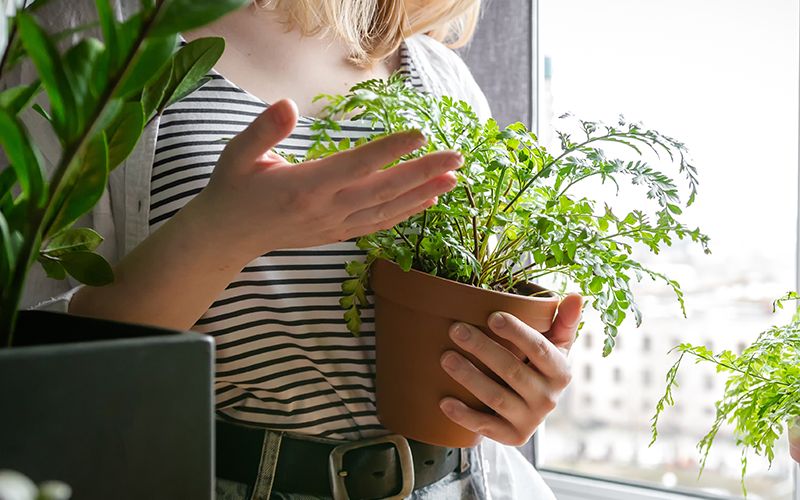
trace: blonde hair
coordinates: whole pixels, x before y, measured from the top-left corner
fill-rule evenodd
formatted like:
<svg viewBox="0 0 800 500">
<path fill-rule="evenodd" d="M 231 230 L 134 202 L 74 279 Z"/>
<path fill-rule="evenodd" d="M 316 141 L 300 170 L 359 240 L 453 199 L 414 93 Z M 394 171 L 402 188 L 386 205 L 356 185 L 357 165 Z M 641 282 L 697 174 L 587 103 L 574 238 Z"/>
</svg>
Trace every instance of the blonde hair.
<svg viewBox="0 0 800 500">
<path fill-rule="evenodd" d="M 349 44 L 352 62 L 360 66 L 368 66 L 396 51 L 404 39 L 415 34 L 424 33 L 454 48 L 465 45 L 473 35 L 479 14 L 481 0 L 282 0 L 254 0 L 259 7 L 270 8 L 283 13 L 289 26 L 298 29 L 306 36 L 331 35 Z"/>
</svg>

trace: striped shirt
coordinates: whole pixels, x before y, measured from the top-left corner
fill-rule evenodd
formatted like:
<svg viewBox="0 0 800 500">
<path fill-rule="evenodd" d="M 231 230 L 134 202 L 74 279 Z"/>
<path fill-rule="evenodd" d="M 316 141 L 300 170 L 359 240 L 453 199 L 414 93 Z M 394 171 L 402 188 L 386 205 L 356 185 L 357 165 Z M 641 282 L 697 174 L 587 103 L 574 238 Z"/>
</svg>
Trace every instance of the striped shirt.
<svg viewBox="0 0 800 500">
<path fill-rule="evenodd" d="M 347 277 L 344 267 L 348 261 L 365 257 L 352 241 L 312 248 L 278 250 L 258 258 L 245 267 L 192 329 L 212 335 L 216 343 L 216 371 L 215 390 L 218 415 L 231 421 L 285 431 L 348 440 L 362 439 L 386 432 L 376 418 L 374 386 L 374 315 L 369 307 L 362 312 L 362 335 L 356 338 L 348 331 L 338 302 L 342 294 L 340 285 Z M 151 183 L 150 227 L 153 232 L 206 186 L 225 144 L 224 140 L 242 131 L 268 105 L 213 71 L 209 83 L 165 110 L 159 126 Z M 310 145 L 312 118 L 301 117 L 293 133 L 274 149 L 293 154 L 302 159 Z M 343 119 L 340 131 L 330 133 L 333 139 L 354 139 L 375 133 L 368 123 Z M 423 85 L 405 47 L 401 46 L 401 71 L 409 84 L 421 89 Z"/>
</svg>

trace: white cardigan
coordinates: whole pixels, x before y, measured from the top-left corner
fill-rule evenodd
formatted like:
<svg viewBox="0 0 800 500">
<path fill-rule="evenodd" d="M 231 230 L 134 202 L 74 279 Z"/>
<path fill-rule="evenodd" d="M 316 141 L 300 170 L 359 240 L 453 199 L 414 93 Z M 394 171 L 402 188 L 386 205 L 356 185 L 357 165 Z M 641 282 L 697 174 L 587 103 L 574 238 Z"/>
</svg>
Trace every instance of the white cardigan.
<svg viewBox="0 0 800 500">
<path fill-rule="evenodd" d="M 112 172 L 106 192 L 91 213 L 77 223 L 77 227 L 92 227 L 105 238 L 98 251 L 112 263 L 116 263 L 149 235 L 148 213 L 150 205 L 150 192 L 151 172 L 159 123 L 157 117 L 146 127 L 136 148 L 125 162 Z M 482 119 L 489 118 L 490 112 L 488 102 L 464 62 L 454 52 L 435 40 L 425 35 L 417 35 L 406 41 L 410 56 L 415 64 L 426 91 L 438 96 L 447 95 L 468 102 Z M 34 266 L 29 275 L 22 307 L 33 307 L 66 312 L 71 298 L 79 285 L 73 281 L 58 281 L 47 278 L 39 266 Z M 48 3 L 39 17 L 49 30 L 54 31 L 84 24 L 96 18 L 94 3 L 90 0 L 72 0 Z M 28 112 L 23 118 L 43 156 L 48 173 L 60 158 L 60 147 L 50 131 L 49 124 L 36 113 Z M 3 81 L 0 89 L 36 79 L 31 65 L 23 65 L 20 69 Z M 114 0 L 116 10 L 126 17 L 139 9 L 139 0 Z"/>
</svg>

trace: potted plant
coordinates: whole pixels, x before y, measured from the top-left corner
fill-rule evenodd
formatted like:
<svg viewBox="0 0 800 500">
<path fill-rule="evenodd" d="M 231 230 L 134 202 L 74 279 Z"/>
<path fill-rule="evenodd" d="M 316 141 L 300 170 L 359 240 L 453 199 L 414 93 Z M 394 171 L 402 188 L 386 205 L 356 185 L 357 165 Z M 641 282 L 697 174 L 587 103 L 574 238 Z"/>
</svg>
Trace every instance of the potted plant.
<svg viewBox="0 0 800 500">
<path fill-rule="evenodd" d="M 742 448 L 741 463 L 742 490 L 746 496 L 745 477 L 747 470 L 747 451 L 751 450 L 773 462 L 775 444 L 787 427 L 791 457 L 800 464 L 800 429 L 797 424 L 800 413 L 800 308 L 789 323 L 781 326 L 773 326 L 758 335 L 757 339 L 738 354 L 726 350 L 716 354 L 706 347 L 683 343 L 673 348 L 680 356 L 667 373 L 665 395 L 658 401 L 655 414 L 652 419 L 652 445 L 657 439 L 659 418 L 668 406 L 674 405 L 673 389 L 677 386 L 676 378 L 680 368 L 687 355 L 699 362 L 715 365 L 716 372 L 726 377 L 724 394 L 715 404 L 716 414 L 710 430 L 698 443 L 700 455 L 700 474 L 703 470 L 709 453 L 722 424 L 732 423 L 736 444 Z M 783 302 L 799 300 L 800 295 L 792 291 L 773 303 L 773 310 L 783 307 Z"/>
<path fill-rule="evenodd" d="M 97 23 L 85 26 L 44 26 L 39 15 L 59 2 L 33 0 L 4 20 L 0 46 L 0 145 L 4 158 L 0 165 L 0 402 L 0 468 L 18 469 L 38 481 L 54 477 L 69 483 L 79 498 L 210 498 L 213 472 L 211 449 L 213 407 L 211 394 L 213 349 L 208 337 L 45 312 L 17 311 L 30 268 L 40 264 L 52 279 L 71 278 L 98 287 L 114 279 L 110 265 L 95 251 L 103 240 L 91 229 L 74 227 L 75 221 L 95 205 L 105 190 L 110 172 L 132 152 L 145 126 L 168 105 L 196 88 L 224 50 L 222 39 L 200 39 L 178 49 L 179 32 L 195 28 L 247 3 L 243 0 L 144 0 L 140 11 L 121 21 L 115 17 L 110 0 L 96 0 Z M 47 166 L 39 152 L 41 135 L 31 136 L 27 124 L 33 119 L 44 120 L 61 147 L 56 164 Z M 22 63 L 35 67 L 36 81 L 8 85 Z M 87 29 L 99 27 L 103 40 L 77 36 Z"/>
<path fill-rule="evenodd" d="M 436 150 L 455 149 L 464 155 L 464 165 L 458 172 L 459 186 L 439 198 L 438 204 L 388 230 L 359 238 L 357 245 L 367 253 L 366 261 L 349 262 L 341 302 L 349 329 L 357 335 L 361 327 L 360 310 L 370 304 L 366 293 L 370 284 L 375 293 L 378 413 L 382 423 L 393 431 L 421 441 L 452 446 L 473 446 L 480 437 L 451 422 L 439 409 L 438 402 L 446 395 L 456 396 L 475 408 L 486 408 L 440 370 L 439 359 L 444 350 L 457 348 L 446 332 L 454 320 L 474 324 L 491 336 L 486 323 L 489 313 L 500 309 L 516 315 L 538 330 L 548 331 L 559 301 L 558 294 L 536 286 L 533 282 L 546 277 L 559 277 L 574 283 L 599 313 L 605 326 L 604 356 L 612 352 L 618 328 L 630 313 L 638 325 L 641 319 L 630 285 L 644 276 L 667 283 L 683 307 L 683 296 L 678 283 L 636 261 L 633 250 L 646 249 L 656 254 L 677 239 L 691 239 L 707 250 L 708 238 L 698 229 L 691 229 L 678 221 L 683 209 L 694 201 L 697 185 L 695 168 L 688 162 L 684 145 L 679 141 L 621 118 L 615 125 L 577 120 L 578 133 L 559 132 L 561 151 L 550 152 L 538 142 L 537 137 L 518 122 L 501 130 L 493 119 L 481 123 L 467 103 L 417 92 L 397 76 L 387 81 L 370 81 L 356 86 L 345 96 L 320 96 L 329 100 L 322 119 L 315 126 L 315 142 L 308 157 L 321 157 L 358 144 L 333 140 L 330 131 L 338 128 L 336 119 L 344 115 L 372 122 L 383 134 L 419 128 L 429 141 L 410 158 Z M 621 189 L 624 179 L 644 189 L 652 207 L 621 213 L 575 191 L 593 178 Z M 675 164 L 688 183 L 689 196 L 683 204 L 679 188 L 669 176 L 640 158 L 648 154 Z M 608 146 L 624 148 L 640 157 L 629 161 L 607 153 Z"/>
</svg>

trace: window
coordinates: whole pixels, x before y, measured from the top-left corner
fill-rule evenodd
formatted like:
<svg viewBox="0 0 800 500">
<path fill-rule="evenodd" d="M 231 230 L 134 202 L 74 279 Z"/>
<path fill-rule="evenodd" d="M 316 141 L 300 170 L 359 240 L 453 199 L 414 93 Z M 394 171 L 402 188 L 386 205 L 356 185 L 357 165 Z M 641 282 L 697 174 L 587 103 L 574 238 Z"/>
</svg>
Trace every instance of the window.
<svg viewBox="0 0 800 500">
<path fill-rule="evenodd" d="M 590 390 L 595 400 L 590 408 L 578 394 L 586 394 L 583 377 L 577 377 L 537 442 L 537 463 L 561 499 L 630 498 L 681 498 L 685 494 L 714 498 L 741 497 L 739 455 L 729 428 L 722 431 L 699 480 L 695 445 L 713 421 L 713 404 L 723 386 L 713 382 L 710 367 L 687 365 L 676 398 L 680 406 L 665 413 L 659 441 L 650 448 L 648 423 L 663 388 L 664 375 L 674 359 L 665 352 L 680 342 L 713 343 L 714 349 L 742 350 L 765 327 L 789 317 L 771 314 L 770 302 L 787 290 L 796 289 L 798 105 L 798 40 L 800 12 L 797 0 L 538 0 L 538 119 L 540 139 L 550 141 L 555 118 L 568 111 L 582 118 L 613 120 L 619 113 L 687 142 L 702 180 L 697 203 L 686 212 L 689 221 L 702 227 L 713 238 L 711 257 L 679 243 L 653 261 L 653 265 L 678 279 L 687 295 L 688 318 L 684 320 L 665 289 L 644 282 L 638 291 L 647 334 L 629 324 L 619 331 L 627 347 L 604 359 L 598 350 L 602 342 L 582 343 L 589 335 L 602 339 L 597 320 L 587 311 L 585 328 L 571 355 L 575 366 L 590 365 L 595 381 L 604 383 Z M 797 500 L 797 486 L 784 438 L 771 469 L 759 457 L 751 457 L 747 481 L 749 496 L 773 500 Z M 615 365 L 640 376 L 623 377 Z M 634 201 L 610 197 L 609 203 L 630 203 Z"/>
</svg>

